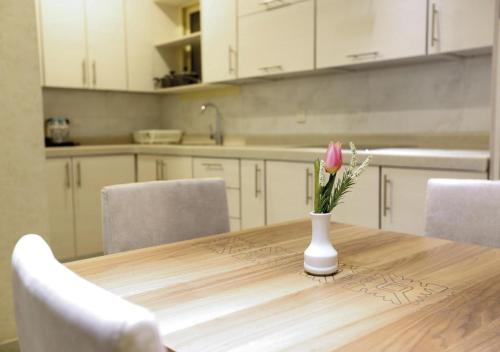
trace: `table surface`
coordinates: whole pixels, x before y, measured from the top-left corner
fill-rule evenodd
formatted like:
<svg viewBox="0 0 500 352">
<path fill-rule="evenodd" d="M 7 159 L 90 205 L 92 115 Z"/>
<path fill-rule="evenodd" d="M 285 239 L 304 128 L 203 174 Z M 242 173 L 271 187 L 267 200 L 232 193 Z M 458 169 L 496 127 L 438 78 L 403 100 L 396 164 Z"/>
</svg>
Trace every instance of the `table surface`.
<svg viewBox="0 0 500 352">
<path fill-rule="evenodd" d="M 500 351 L 500 250 L 425 237 L 407 235 L 340 224 L 332 224 L 331 239 L 339 253 L 341 272 L 329 277 L 314 277 L 303 273 L 303 252 L 310 240 L 310 222 L 305 220 L 244 231 L 208 237 L 84 260 L 66 264 L 69 268 L 90 281 L 130 301 L 150 309 L 157 317 L 164 345 L 171 351 L 189 351 L 254 350 L 258 351 L 305 350 L 332 351 Z"/>
</svg>

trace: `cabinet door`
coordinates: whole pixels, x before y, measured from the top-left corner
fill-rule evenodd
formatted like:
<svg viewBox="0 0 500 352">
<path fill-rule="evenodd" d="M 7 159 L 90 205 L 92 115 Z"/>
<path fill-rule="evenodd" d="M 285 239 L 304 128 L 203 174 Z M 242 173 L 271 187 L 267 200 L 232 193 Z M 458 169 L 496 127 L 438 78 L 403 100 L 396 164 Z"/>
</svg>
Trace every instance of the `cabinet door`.
<svg viewBox="0 0 500 352">
<path fill-rule="evenodd" d="M 332 221 L 374 228 L 379 228 L 379 167 L 368 167 L 358 179 L 351 192 L 346 194 L 342 202 L 333 211 Z M 345 169 L 341 169 L 337 177 L 341 177 Z"/>
<path fill-rule="evenodd" d="M 159 180 L 165 180 L 188 179 L 193 178 L 192 163 L 192 157 L 170 156 L 165 156 L 160 159 L 158 166 L 159 168 Z"/>
<path fill-rule="evenodd" d="M 126 62 L 124 5 L 123 0 L 86 0 L 88 49 L 89 65 L 91 77 L 91 87 L 98 89 L 110 89 L 125 90 L 127 86 L 126 82 L 127 78 Z"/>
<path fill-rule="evenodd" d="M 134 91 L 153 91 L 153 37 L 151 24 L 152 20 L 152 2 L 141 0 L 125 0 L 126 28 L 127 48 L 127 57 L 128 89 Z"/>
<path fill-rule="evenodd" d="M 72 88 L 81 88 L 87 86 L 88 82 L 88 69 L 86 61 L 85 20 L 85 5 L 84 0 L 39 0 L 39 24 L 41 31 L 42 54 L 43 60 L 42 66 L 44 73 L 44 86 Z"/>
<path fill-rule="evenodd" d="M 71 158 L 66 158 L 60 159 L 47 159 L 46 163 L 47 171 L 47 185 L 49 212 L 49 230 L 50 246 L 56 257 L 60 260 L 66 260 L 75 257 L 74 213 L 73 212 L 73 195 L 72 190 L 73 184 L 72 179 Z"/>
<path fill-rule="evenodd" d="M 269 7 L 266 11 L 239 17 L 238 22 L 239 26 L 238 35 L 238 76 L 241 78 L 309 70 L 314 69 L 314 0 L 308 0 L 284 6 L 276 7 Z"/>
<path fill-rule="evenodd" d="M 220 178 L 225 179 L 231 230 L 233 231 L 239 230 L 241 226 L 240 197 L 240 169 L 239 160 L 235 159 L 203 158 L 193 158 L 193 178 Z"/>
<path fill-rule="evenodd" d="M 265 225 L 265 178 L 264 161 L 260 160 L 241 160 L 241 226 L 243 229 Z"/>
<path fill-rule="evenodd" d="M 382 167 L 381 225 L 383 229 L 420 235 L 424 234 L 425 219 L 424 217 L 427 181 L 432 178 L 452 178 L 475 179 L 485 179 L 487 175 L 482 173 L 413 169 L 386 168 Z"/>
<path fill-rule="evenodd" d="M 429 53 L 439 53 L 450 52 L 489 47 L 493 46 L 494 18 L 494 0 L 430 0 L 429 4 L 428 43 L 428 49 Z"/>
<path fill-rule="evenodd" d="M 267 213 L 267 223 L 272 224 L 299 218 L 306 218 L 313 209 L 314 183 L 314 176 L 313 178 L 314 167 L 313 163 L 308 163 L 273 161 L 266 161 L 266 191 Z"/>
<path fill-rule="evenodd" d="M 236 64 L 236 0 L 201 0 L 201 12 L 203 28 L 202 43 L 202 56 L 203 78 L 203 82 L 215 82 L 233 79 L 237 77 Z"/>
<path fill-rule="evenodd" d="M 153 155 L 139 155 L 137 158 L 137 178 L 138 182 L 142 182 L 155 181 L 160 180 L 159 168 L 159 164 L 161 161 L 161 156 Z"/>
<path fill-rule="evenodd" d="M 99 254 L 103 252 L 102 242 L 103 243 L 101 224 L 101 191 L 103 187 L 116 184 L 133 183 L 135 178 L 134 156 L 125 156 L 80 157 L 73 159 L 73 170 L 75 182 L 74 192 L 75 198 L 75 222 L 76 244 L 76 253 L 78 257 Z"/>
<path fill-rule="evenodd" d="M 317 7 L 317 68 L 321 68 L 373 61 L 412 57 L 426 54 L 426 36 L 427 0 L 318 0 Z"/>
</svg>

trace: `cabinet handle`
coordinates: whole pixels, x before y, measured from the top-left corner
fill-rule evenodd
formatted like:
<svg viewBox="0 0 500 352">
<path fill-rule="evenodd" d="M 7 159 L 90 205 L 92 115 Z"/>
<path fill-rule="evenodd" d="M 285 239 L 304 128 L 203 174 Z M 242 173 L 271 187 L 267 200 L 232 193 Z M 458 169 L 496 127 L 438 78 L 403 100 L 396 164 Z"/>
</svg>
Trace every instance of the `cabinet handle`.
<svg viewBox="0 0 500 352">
<path fill-rule="evenodd" d="M 255 181 L 255 198 L 259 198 L 258 197 L 261 192 L 258 185 L 259 174 L 261 170 L 257 164 L 255 164 L 255 171 L 254 175 Z"/>
<path fill-rule="evenodd" d="M 70 176 L 70 166 L 68 161 L 65 165 L 65 184 L 68 189 L 70 189 L 71 185 Z"/>
<path fill-rule="evenodd" d="M 82 184 L 81 167 L 81 166 L 80 162 L 77 162 L 77 167 L 76 165 L 77 171 L 77 186 L 81 188 Z"/>
<path fill-rule="evenodd" d="M 438 39 L 436 35 L 436 20 L 438 16 L 439 12 L 435 3 L 433 3 L 432 6 L 431 26 L 431 47 L 433 47 L 438 43 Z"/>
<path fill-rule="evenodd" d="M 157 181 L 160 180 L 159 171 L 160 169 L 159 164 L 160 160 L 158 158 L 156 161 L 156 179 Z"/>
<path fill-rule="evenodd" d="M 160 160 L 161 174 L 161 179 L 163 180 L 168 179 L 165 177 L 166 171 L 165 173 L 166 165 L 166 164 L 164 160 Z M 167 170 L 168 172 L 168 169 Z"/>
<path fill-rule="evenodd" d="M 235 72 L 235 69 L 233 65 L 233 53 L 235 53 L 235 51 L 229 44 L 228 49 L 228 70 L 229 74 L 231 74 Z"/>
<path fill-rule="evenodd" d="M 92 64 L 93 78 L 93 86 L 95 87 L 97 83 L 97 76 L 96 61 L 94 60 Z"/>
<path fill-rule="evenodd" d="M 275 70 L 283 71 L 283 66 L 281 65 L 271 65 L 273 66 L 268 66 L 260 67 L 259 70 L 266 71 L 267 74 L 270 70 L 276 69 Z"/>
<path fill-rule="evenodd" d="M 87 76 L 86 59 L 82 60 L 82 80 L 83 86 L 86 86 L 87 82 Z"/>
<path fill-rule="evenodd" d="M 258 3 L 261 5 L 265 6 L 269 9 L 270 9 L 269 6 L 275 4 L 279 6 L 282 6 L 287 4 L 283 1 L 285 0 L 262 0 Z"/>
<path fill-rule="evenodd" d="M 202 166 L 208 169 L 217 170 L 223 171 L 223 165 L 219 163 L 202 163 Z"/>
<path fill-rule="evenodd" d="M 377 51 L 371 51 L 373 52 L 358 53 L 347 55 L 348 58 L 357 59 L 370 56 L 374 56 L 375 57 L 379 55 L 379 52 Z"/>
<path fill-rule="evenodd" d="M 305 204 L 308 205 L 310 200 L 312 200 L 312 196 L 310 194 L 310 178 L 312 175 L 308 167 L 306 170 L 306 191 Z"/>
<path fill-rule="evenodd" d="M 383 180 L 384 184 L 383 197 L 383 216 L 386 217 L 388 211 L 391 211 L 391 208 L 388 206 L 387 201 L 387 190 L 388 188 L 391 184 L 391 180 L 386 176 L 388 175 L 384 175 Z"/>
</svg>

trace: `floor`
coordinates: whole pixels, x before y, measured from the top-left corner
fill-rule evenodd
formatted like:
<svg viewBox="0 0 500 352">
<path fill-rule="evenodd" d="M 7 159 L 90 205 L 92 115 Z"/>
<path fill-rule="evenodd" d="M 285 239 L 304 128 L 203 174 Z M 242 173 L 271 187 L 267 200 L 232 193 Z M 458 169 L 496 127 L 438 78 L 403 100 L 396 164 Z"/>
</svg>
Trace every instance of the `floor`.
<svg viewBox="0 0 500 352">
<path fill-rule="evenodd" d="M 14 342 L 3 345 L 0 345 L 0 352 L 20 352 L 20 350 L 17 342 Z"/>
</svg>

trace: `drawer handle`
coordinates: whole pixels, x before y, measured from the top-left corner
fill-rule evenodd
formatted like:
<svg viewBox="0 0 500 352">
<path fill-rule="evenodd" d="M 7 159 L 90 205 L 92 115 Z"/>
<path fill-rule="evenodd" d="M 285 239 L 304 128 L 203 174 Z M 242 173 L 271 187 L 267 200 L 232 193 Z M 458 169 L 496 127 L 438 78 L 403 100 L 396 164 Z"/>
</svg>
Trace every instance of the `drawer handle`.
<svg viewBox="0 0 500 352">
<path fill-rule="evenodd" d="M 268 66 L 260 67 L 259 70 L 266 71 L 264 72 L 269 73 L 269 71 L 274 70 L 283 71 L 283 66 L 281 65 L 271 65 L 273 66 Z"/>
<path fill-rule="evenodd" d="M 261 5 L 265 6 L 269 6 L 274 4 L 279 5 L 284 5 L 284 0 L 262 0 L 258 3 Z"/>
<path fill-rule="evenodd" d="M 80 189 L 82 185 L 81 165 L 80 162 L 77 162 L 77 185 Z"/>
<path fill-rule="evenodd" d="M 377 57 L 379 54 L 379 52 L 378 51 L 375 51 L 371 52 L 359 53 L 347 55 L 348 58 L 357 59 L 358 59 L 371 56 L 373 57 Z"/>
<path fill-rule="evenodd" d="M 203 163 L 202 166 L 208 169 L 217 170 L 223 170 L 223 165 L 219 163 Z"/>
</svg>

